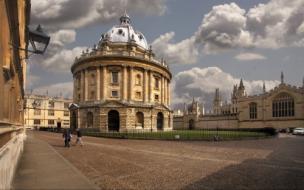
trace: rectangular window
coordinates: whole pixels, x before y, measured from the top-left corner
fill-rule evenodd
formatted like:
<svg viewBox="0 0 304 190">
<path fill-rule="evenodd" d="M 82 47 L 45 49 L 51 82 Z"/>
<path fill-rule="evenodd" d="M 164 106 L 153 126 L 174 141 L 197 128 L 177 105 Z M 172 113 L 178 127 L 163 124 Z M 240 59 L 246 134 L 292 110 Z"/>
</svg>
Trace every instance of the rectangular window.
<svg viewBox="0 0 304 190">
<path fill-rule="evenodd" d="M 251 103 L 249 106 L 249 115 L 250 119 L 257 119 L 257 104 L 255 103 Z"/>
<path fill-rule="evenodd" d="M 159 102 L 159 95 L 156 94 L 155 97 L 155 102 Z"/>
<path fill-rule="evenodd" d="M 69 116 L 69 111 L 64 111 L 64 116 Z"/>
<path fill-rule="evenodd" d="M 40 120 L 36 119 L 34 121 L 34 125 L 40 125 Z"/>
<path fill-rule="evenodd" d="M 64 108 L 67 109 L 68 109 L 69 105 L 69 103 L 65 102 L 64 104 Z"/>
<path fill-rule="evenodd" d="M 118 84 L 118 72 L 112 72 L 112 83 L 114 84 Z"/>
<path fill-rule="evenodd" d="M 39 109 L 35 109 L 34 111 L 34 115 L 41 115 L 41 110 Z"/>
<path fill-rule="evenodd" d="M 54 125 L 54 120 L 48 120 L 48 125 Z"/>
<path fill-rule="evenodd" d="M 50 116 L 54 116 L 54 110 L 48 110 L 48 115 Z"/>
<path fill-rule="evenodd" d="M 136 97 L 137 99 L 141 99 L 141 92 L 136 92 Z"/>
<path fill-rule="evenodd" d="M 54 106 L 55 102 L 53 101 L 49 101 L 49 108 L 54 108 Z"/>
<path fill-rule="evenodd" d="M 112 95 L 111 93 L 112 97 L 118 97 L 118 91 L 112 91 Z"/>
<path fill-rule="evenodd" d="M 69 121 L 70 120 L 64 120 L 63 123 L 63 125 L 68 126 L 70 124 Z"/>
</svg>

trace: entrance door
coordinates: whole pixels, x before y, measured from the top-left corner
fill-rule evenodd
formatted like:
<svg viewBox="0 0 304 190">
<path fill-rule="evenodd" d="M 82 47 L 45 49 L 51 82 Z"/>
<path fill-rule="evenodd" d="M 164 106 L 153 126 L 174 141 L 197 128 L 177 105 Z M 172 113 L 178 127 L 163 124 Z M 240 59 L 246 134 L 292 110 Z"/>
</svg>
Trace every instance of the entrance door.
<svg viewBox="0 0 304 190">
<path fill-rule="evenodd" d="M 70 128 L 73 130 L 77 129 L 78 125 L 77 127 L 77 116 L 75 110 L 74 112 L 73 110 L 70 124 Z"/>
<path fill-rule="evenodd" d="M 88 112 L 87 115 L 87 128 L 89 128 L 93 127 L 94 117 L 92 112 Z"/>
<path fill-rule="evenodd" d="M 194 124 L 194 120 L 192 119 L 190 120 L 189 121 L 189 130 L 193 130 L 195 128 Z"/>
<path fill-rule="evenodd" d="M 57 122 L 57 130 L 60 131 L 61 129 L 61 122 Z"/>
<path fill-rule="evenodd" d="M 108 131 L 119 131 L 120 123 L 119 112 L 115 110 L 111 110 L 108 114 Z"/>
<path fill-rule="evenodd" d="M 163 130 L 163 122 L 164 118 L 162 113 L 160 111 L 157 115 L 157 130 Z"/>
</svg>

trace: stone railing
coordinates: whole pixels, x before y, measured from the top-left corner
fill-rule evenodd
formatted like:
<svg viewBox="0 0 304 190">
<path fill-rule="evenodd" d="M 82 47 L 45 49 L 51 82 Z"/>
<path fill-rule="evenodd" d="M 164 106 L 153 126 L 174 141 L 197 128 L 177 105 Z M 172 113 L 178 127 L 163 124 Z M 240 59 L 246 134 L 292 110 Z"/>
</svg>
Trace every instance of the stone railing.
<svg viewBox="0 0 304 190">
<path fill-rule="evenodd" d="M 11 185 L 17 165 L 24 146 L 24 141 L 26 137 L 26 135 L 23 127 L 8 127 L 6 128 L 0 128 L 0 189 L 10 189 Z"/>
<path fill-rule="evenodd" d="M 155 58 L 152 54 L 149 57 L 149 53 L 142 53 L 130 51 L 116 50 L 111 50 L 109 51 L 96 51 L 92 52 L 86 51 L 88 52 L 83 52 L 80 57 L 76 57 L 74 63 L 74 64 L 81 60 L 88 58 L 86 57 L 97 56 L 121 56 L 132 57 L 149 61 L 157 65 L 159 65 L 168 69 L 168 65 L 165 61 L 164 59 L 159 60 Z"/>
</svg>

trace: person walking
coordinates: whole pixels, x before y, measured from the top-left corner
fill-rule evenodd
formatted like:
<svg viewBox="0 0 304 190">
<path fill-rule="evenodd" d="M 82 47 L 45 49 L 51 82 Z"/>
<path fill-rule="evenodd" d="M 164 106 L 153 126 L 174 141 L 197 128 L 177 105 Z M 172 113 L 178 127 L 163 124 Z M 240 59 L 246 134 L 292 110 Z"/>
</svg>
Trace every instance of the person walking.
<svg viewBox="0 0 304 190">
<path fill-rule="evenodd" d="M 71 133 L 69 129 L 65 129 L 63 133 L 64 143 L 65 141 L 65 147 L 70 147 L 70 142 L 72 137 Z"/>
<path fill-rule="evenodd" d="M 82 146 L 83 146 L 82 135 L 82 133 L 80 129 L 78 127 L 76 130 L 77 135 L 76 144 L 76 145 L 79 144 Z"/>
</svg>

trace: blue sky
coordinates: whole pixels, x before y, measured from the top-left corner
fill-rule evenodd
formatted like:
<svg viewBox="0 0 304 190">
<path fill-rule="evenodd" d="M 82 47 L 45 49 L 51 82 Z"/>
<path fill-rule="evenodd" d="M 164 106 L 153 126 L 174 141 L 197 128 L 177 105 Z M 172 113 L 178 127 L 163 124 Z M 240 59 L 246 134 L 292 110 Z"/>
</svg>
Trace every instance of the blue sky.
<svg viewBox="0 0 304 190">
<path fill-rule="evenodd" d="M 98 42 L 101 34 L 106 32 L 114 25 L 118 23 L 119 17 L 126 9 L 132 20 L 132 26 L 143 33 L 158 55 L 166 58 L 174 77 L 172 82 L 173 102 L 177 104 L 186 101 L 191 97 L 195 97 L 206 103 L 210 101 L 215 88 L 222 88 L 223 99 L 228 99 L 233 84 L 237 83 L 243 77 L 249 94 L 259 93 L 264 80 L 268 89 L 273 88 L 278 83 L 280 72 L 284 71 L 286 82 L 293 85 L 301 86 L 304 68 L 304 16 L 300 10 L 304 8 L 304 0 L 285 1 L 279 0 L 240 0 L 236 1 L 210 0 L 157 0 L 153 1 L 145 0 L 90 0 L 86 1 L 78 0 L 32 0 L 32 25 L 41 23 L 52 37 L 52 42 L 45 57 L 33 56 L 29 61 L 27 88 L 43 94 L 46 89 L 50 89 L 52 95 L 57 95 L 61 92 L 66 96 L 71 96 L 72 85 L 71 87 L 72 76 L 69 69 L 74 57 L 82 50 Z M 183 90 L 177 87 L 187 81 Z M 224 82 L 213 83 L 221 78 Z M 203 84 L 196 83 L 203 80 L 207 82 Z"/>
</svg>

